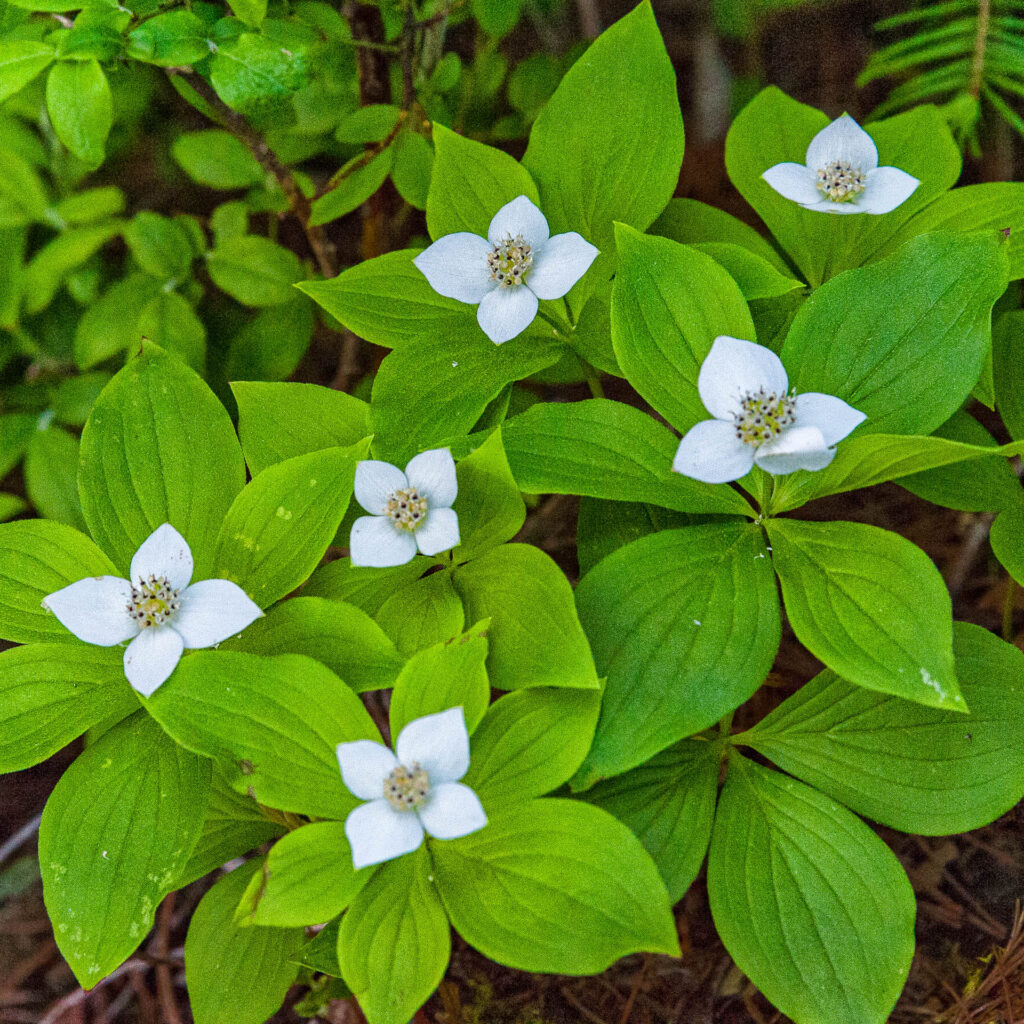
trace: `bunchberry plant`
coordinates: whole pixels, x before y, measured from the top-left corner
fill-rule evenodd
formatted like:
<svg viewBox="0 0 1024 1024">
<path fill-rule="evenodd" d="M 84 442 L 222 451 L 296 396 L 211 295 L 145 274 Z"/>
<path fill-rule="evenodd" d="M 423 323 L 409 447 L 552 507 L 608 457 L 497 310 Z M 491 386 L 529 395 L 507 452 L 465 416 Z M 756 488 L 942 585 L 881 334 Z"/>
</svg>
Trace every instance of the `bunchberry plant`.
<svg viewBox="0 0 1024 1024">
<path fill-rule="evenodd" d="M 884 1024 L 904 986 L 914 949 L 915 894 L 894 852 L 868 822 L 925 836 L 967 831 L 994 820 L 1024 796 L 1024 655 L 1004 638 L 954 619 L 949 589 L 928 554 L 901 534 L 810 502 L 891 481 L 942 506 L 993 513 L 992 551 L 1015 581 L 1024 582 L 1024 494 L 1008 459 L 1024 452 L 1022 184 L 956 185 L 961 158 L 942 111 L 926 104 L 861 128 L 765 88 L 734 119 L 725 166 L 759 226 L 675 193 L 685 146 L 675 76 L 649 3 L 638 4 L 572 61 L 521 62 L 503 95 L 490 43 L 467 62 L 442 47 L 448 22 L 471 17 L 493 39 L 514 27 L 523 4 L 412 2 L 346 5 L 348 21 L 325 2 L 55 3 L 11 0 L 0 19 L 0 172 L 1 259 L 0 320 L 21 380 L 3 376 L 0 462 L 5 474 L 25 459 L 25 493 L 0 504 L 0 678 L 0 772 L 19 772 L 85 735 L 84 748 L 53 789 L 39 827 L 39 868 L 57 945 L 84 988 L 112 975 L 146 938 L 162 899 L 192 884 L 202 896 L 186 928 L 185 978 L 195 1024 L 262 1024 L 300 983 L 314 1015 L 332 998 L 355 998 L 370 1024 L 406 1024 L 440 985 L 452 955 L 452 934 L 502 966 L 545 974 L 595 974 L 629 953 L 683 956 L 672 908 L 703 870 L 715 927 L 740 970 L 796 1024 Z M 210 124 L 175 136 L 167 154 L 195 184 L 231 195 L 192 213 L 125 212 L 125 195 L 86 176 L 114 159 L 158 81 Z M 578 498 L 574 558 L 557 562 L 545 549 L 551 495 Z M 783 691 L 769 682 L 785 623 L 817 670 Z M 362 206 L 363 258 L 338 266 L 342 220 Z M 309 375 L 331 345 L 341 354 L 333 387 L 285 378 Z M 526 137 L 521 161 L 493 143 Z M 38 130 L 59 158 L 39 160 Z"/>
</svg>

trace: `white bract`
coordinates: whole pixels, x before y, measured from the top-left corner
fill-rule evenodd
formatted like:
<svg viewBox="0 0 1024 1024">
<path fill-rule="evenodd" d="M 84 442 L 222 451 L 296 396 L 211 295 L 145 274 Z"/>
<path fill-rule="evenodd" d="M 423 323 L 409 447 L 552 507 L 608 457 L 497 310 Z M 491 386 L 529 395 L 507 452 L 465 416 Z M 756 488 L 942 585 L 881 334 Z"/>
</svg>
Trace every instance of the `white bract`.
<svg viewBox="0 0 1024 1024">
<path fill-rule="evenodd" d="M 80 640 L 100 646 L 112 646 L 131 640 L 124 653 L 124 672 L 132 687 L 147 698 L 171 675 L 185 649 L 205 648 L 217 644 L 240 632 L 264 613 L 233 581 L 214 579 L 192 583 L 193 559 L 188 543 L 174 527 L 166 523 L 157 528 L 141 545 L 131 560 L 130 580 L 109 576 L 84 578 L 47 596 L 42 603 Z"/>
<path fill-rule="evenodd" d="M 498 345 L 524 332 L 538 313 L 538 299 L 560 299 L 580 280 L 598 254 L 599 250 L 574 231 L 551 236 L 545 216 L 526 196 L 520 196 L 503 206 L 491 220 L 486 239 L 467 231 L 442 236 L 414 259 L 414 263 L 438 294 L 469 304 L 478 304 L 477 321 L 489 338 Z"/>
<path fill-rule="evenodd" d="M 414 457 L 408 464 L 404 473 L 390 463 L 372 460 L 358 462 L 355 474 L 354 493 L 358 502 L 371 515 L 358 518 L 353 525 L 350 537 L 350 556 L 353 565 L 368 567 L 390 567 L 407 563 L 419 552 L 425 555 L 435 555 L 459 545 L 460 539 L 457 514 L 451 507 L 457 495 L 457 481 L 454 461 L 449 450 L 445 448 L 429 450 Z"/>
<path fill-rule="evenodd" d="M 807 209 L 834 214 L 886 214 L 908 199 L 920 184 L 918 179 L 895 167 L 879 167 L 877 149 L 871 137 L 848 115 L 844 114 L 815 135 L 808 146 L 805 164 L 789 162 L 777 164 L 763 173 L 762 177 L 780 194 Z"/>
<path fill-rule="evenodd" d="M 475 792 L 458 781 L 467 773 L 470 761 L 469 738 L 461 706 L 410 721 L 401 731 L 395 745 L 395 753 L 379 742 L 363 740 L 338 744 L 337 753 L 343 781 L 355 797 L 368 801 L 349 813 L 344 828 L 352 850 L 356 870 L 413 852 L 422 844 L 425 832 L 438 839 L 455 839 L 476 831 L 487 825 L 487 817 Z"/>
<path fill-rule="evenodd" d="M 717 337 L 697 376 L 700 399 L 714 418 L 699 422 L 682 438 L 673 463 L 674 471 L 707 483 L 722 483 L 736 480 L 747 474 L 755 464 L 776 476 L 800 469 L 819 470 L 830 464 L 834 456 L 834 447 L 867 417 L 837 397 L 813 392 L 798 394 L 789 389 L 787 372 L 777 354 L 761 345 L 725 336 Z"/>
</svg>

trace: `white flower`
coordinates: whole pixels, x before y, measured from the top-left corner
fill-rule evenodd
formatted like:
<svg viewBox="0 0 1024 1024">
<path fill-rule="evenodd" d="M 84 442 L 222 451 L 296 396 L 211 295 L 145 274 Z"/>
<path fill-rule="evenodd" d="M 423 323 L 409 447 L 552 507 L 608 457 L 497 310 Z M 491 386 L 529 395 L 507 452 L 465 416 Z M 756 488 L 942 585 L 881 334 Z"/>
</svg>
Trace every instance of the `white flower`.
<svg viewBox="0 0 1024 1024">
<path fill-rule="evenodd" d="M 399 734 L 394 753 L 381 743 L 363 740 L 338 744 L 337 753 L 343 781 L 354 796 L 366 801 L 349 813 L 344 828 L 352 850 L 355 870 L 414 852 L 422 842 L 425 832 L 438 839 L 453 839 L 473 833 L 487 825 L 487 817 L 475 792 L 458 781 L 468 772 L 470 758 L 469 738 L 461 706 L 410 721 Z"/>
<path fill-rule="evenodd" d="M 896 167 L 878 167 L 878 153 L 872 138 L 848 115 L 844 114 L 815 135 L 808 146 L 805 165 L 794 163 L 780 163 L 768 169 L 762 176 L 778 193 L 807 209 L 836 214 L 886 214 L 908 199 L 920 184 L 918 179 Z"/>
<path fill-rule="evenodd" d="M 236 583 L 218 578 L 190 584 L 194 562 L 187 542 L 169 523 L 162 524 L 144 541 L 131 560 L 131 581 L 114 576 L 86 577 L 47 596 L 42 603 L 75 636 L 88 643 L 108 647 L 131 640 L 124 653 L 124 672 L 132 687 L 147 698 L 171 675 L 185 649 L 206 648 L 240 632 L 263 613 Z"/>
<path fill-rule="evenodd" d="M 774 476 L 800 470 L 819 470 L 831 463 L 835 446 L 867 417 L 837 397 L 819 393 L 797 394 L 789 389 L 787 373 L 778 355 L 761 345 L 720 335 L 700 368 L 697 385 L 702 402 L 714 418 L 697 423 L 682 439 L 673 462 L 674 471 L 707 483 L 722 483 L 736 480 L 747 474 L 755 463 Z"/>
<path fill-rule="evenodd" d="M 479 304 L 477 318 L 481 328 L 498 345 L 515 337 L 528 327 L 538 312 L 538 299 L 560 299 L 580 280 L 598 254 L 598 250 L 574 231 L 551 237 L 545 216 L 526 196 L 520 196 L 503 206 L 491 220 L 487 239 L 465 231 L 442 236 L 414 259 L 414 263 L 438 294 L 469 304 Z"/>
<path fill-rule="evenodd" d="M 459 545 L 460 539 L 457 514 L 451 507 L 457 495 L 456 467 L 448 448 L 426 451 L 414 457 L 403 472 L 385 461 L 365 460 L 357 463 L 353 492 L 358 502 L 371 515 L 358 518 L 353 525 L 350 537 L 350 555 L 353 566 L 390 567 L 407 563 L 419 552 L 425 555 L 435 555 Z"/>
</svg>

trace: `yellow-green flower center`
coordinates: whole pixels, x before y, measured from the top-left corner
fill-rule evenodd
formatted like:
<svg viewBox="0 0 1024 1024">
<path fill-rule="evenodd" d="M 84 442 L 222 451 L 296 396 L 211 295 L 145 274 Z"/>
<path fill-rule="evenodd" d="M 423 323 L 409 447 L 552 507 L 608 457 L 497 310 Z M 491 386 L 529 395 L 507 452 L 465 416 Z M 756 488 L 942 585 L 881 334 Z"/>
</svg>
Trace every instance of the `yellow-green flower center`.
<svg viewBox="0 0 1024 1024">
<path fill-rule="evenodd" d="M 141 629 L 164 625 L 180 608 L 179 590 L 171 587 L 168 579 L 164 576 L 158 577 L 152 574 L 146 579 L 140 579 L 138 585 L 132 585 L 130 600 L 125 608 Z"/>
<path fill-rule="evenodd" d="M 774 393 L 762 388 L 755 392 L 749 392 L 741 401 L 741 411 L 733 415 L 737 437 L 746 444 L 758 446 L 774 438 L 785 429 L 793 425 L 796 419 L 796 393 Z"/>
<path fill-rule="evenodd" d="M 487 256 L 491 279 L 501 287 L 512 287 L 524 283 L 533 262 L 532 249 L 520 233 L 514 237 L 508 235 L 494 247 L 492 253 Z"/>
<path fill-rule="evenodd" d="M 425 800 L 429 792 L 429 775 L 416 761 L 410 767 L 399 765 L 386 777 L 384 784 L 384 795 L 393 808 L 399 811 L 411 811 L 419 807 Z"/>
<path fill-rule="evenodd" d="M 866 176 L 859 167 L 855 168 L 848 162 L 837 160 L 831 162 L 817 171 L 817 188 L 826 197 L 836 203 L 848 202 L 864 191 L 866 184 Z"/>
<path fill-rule="evenodd" d="M 397 490 L 391 494 L 386 503 L 384 513 L 393 523 L 396 529 L 413 532 L 425 521 L 428 505 L 427 499 L 419 493 L 418 489 L 411 487 Z"/>
</svg>

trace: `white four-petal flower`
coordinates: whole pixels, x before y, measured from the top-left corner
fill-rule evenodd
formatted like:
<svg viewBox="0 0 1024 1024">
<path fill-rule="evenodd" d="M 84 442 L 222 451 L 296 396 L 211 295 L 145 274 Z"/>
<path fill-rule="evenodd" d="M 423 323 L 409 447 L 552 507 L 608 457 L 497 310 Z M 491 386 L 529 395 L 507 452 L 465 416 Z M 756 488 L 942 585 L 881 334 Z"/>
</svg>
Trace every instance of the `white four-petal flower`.
<svg viewBox="0 0 1024 1024">
<path fill-rule="evenodd" d="M 879 167 L 877 149 L 870 135 L 845 113 L 816 134 L 807 148 L 805 164 L 790 162 L 780 163 L 766 170 L 762 176 L 774 190 L 807 209 L 834 214 L 886 214 L 908 200 L 920 183 L 918 179 L 897 167 Z"/>
<path fill-rule="evenodd" d="M 719 335 L 703 363 L 698 376 L 699 397 L 714 418 L 699 422 L 682 438 L 673 462 L 674 471 L 707 483 L 722 483 L 736 480 L 747 474 L 755 464 L 775 476 L 801 469 L 818 470 L 828 465 L 834 457 L 834 447 L 867 417 L 837 397 L 819 393 L 796 394 L 789 389 L 787 372 L 778 356 L 769 349 L 748 341 Z"/>
<path fill-rule="evenodd" d="M 501 344 L 517 336 L 535 319 L 539 301 L 564 297 L 589 268 L 599 251 L 574 231 L 551 236 L 545 216 L 525 194 L 504 205 L 490 221 L 487 239 L 466 231 L 442 236 L 412 261 L 439 294 L 469 304 L 478 304 L 477 321 L 493 343 Z"/>
<path fill-rule="evenodd" d="M 421 845 L 425 832 L 438 839 L 455 839 L 476 831 L 487 825 L 487 817 L 476 793 L 458 781 L 467 773 L 470 761 L 469 738 L 461 706 L 410 721 L 400 732 L 393 752 L 382 744 L 367 739 L 337 745 L 337 755 L 343 780 L 353 795 L 368 802 L 356 807 L 346 818 L 345 831 L 352 849 L 354 869 L 380 863 L 414 851 Z"/>
<path fill-rule="evenodd" d="M 171 675 L 185 649 L 206 648 L 240 632 L 263 613 L 237 584 L 221 578 L 192 583 L 193 559 L 188 543 L 174 527 L 166 523 L 157 528 L 141 545 L 131 560 L 130 580 L 113 576 L 87 577 L 48 595 L 42 602 L 70 632 L 85 642 L 101 646 L 111 646 L 131 640 L 124 653 L 124 672 L 131 686 L 147 698 Z"/>
<path fill-rule="evenodd" d="M 425 555 L 435 555 L 459 545 L 460 539 L 457 514 L 451 507 L 457 495 L 456 466 L 448 448 L 426 451 L 414 457 L 403 472 L 388 462 L 367 460 L 357 463 L 353 492 L 358 502 L 371 515 L 358 518 L 353 525 L 350 537 L 350 557 L 353 565 L 379 568 L 401 565 L 410 561 L 418 551 Z"/>
</svg>

